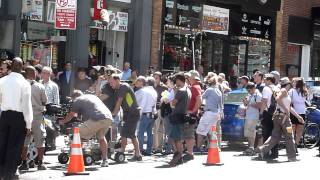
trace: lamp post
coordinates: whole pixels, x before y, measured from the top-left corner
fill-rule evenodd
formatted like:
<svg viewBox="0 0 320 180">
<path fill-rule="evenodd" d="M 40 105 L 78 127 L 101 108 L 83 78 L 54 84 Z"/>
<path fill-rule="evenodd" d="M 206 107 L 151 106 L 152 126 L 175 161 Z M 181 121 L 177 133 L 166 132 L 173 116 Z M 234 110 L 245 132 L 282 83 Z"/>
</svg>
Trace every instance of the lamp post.
<svg viewBox="0 0 320 180">
<path fill-rule="evenodd" d="M 109 13 L 106 9 L 102 9 L 100 12 L 100 19 L 102 23 L 103 27 L 102 41 L 101 54 L 101 64 L 103 61 L 103 47 L 106 43 L 105 36 L 105 31 L 110 21 L 109 14 Z"/>
</svg>

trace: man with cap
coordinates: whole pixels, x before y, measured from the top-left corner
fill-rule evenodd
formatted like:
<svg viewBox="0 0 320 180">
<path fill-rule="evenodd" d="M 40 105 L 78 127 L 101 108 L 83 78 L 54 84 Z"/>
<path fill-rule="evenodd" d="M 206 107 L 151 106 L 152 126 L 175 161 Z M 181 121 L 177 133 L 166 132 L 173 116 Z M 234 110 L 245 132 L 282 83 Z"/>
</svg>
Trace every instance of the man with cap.
<svg viewBox="0 0 320 180">
<path fill-rule="evenodd" d="M 262 134 L 264 143 L 270 136 L 271 136 L 273 128 L 273 124 L 272 117 L 275 111 L 276 107 L 276 99 L 275 101 L 276 94 L 281 90 L 276 86 L 274 85 L 275 81 L 275 77 L 271 74 L 266 74 L 265 77 L 265 85 L 267 85 L 263 88 L 262 97 L 262 105 L 261 110 L 263 110 L 263 118 L 261 122 L 262 128 Z M 274 147 L 271 151 L 271 153 L 270 158 L 273 159 L 278 157 L 278 151 L 277 147 Z"/>
<path fill-rule="evenodd" d="M 249 81 L 249 77 L 247 76 L 243 76 L 238 79 L 240 79 L 240 83 L 241 87 L 239 88 L 245 89 Z"/>
<path fill-rule="evenodd" d="M 277 103 L 276 110 L 273 117 L 273 125 L 274 125 L 271 137 L 261 146 L 256 149 L 260 154 L 261 158 L 264 159 L 264 155 L 269 152 L 272 148 L 278 144 L 284 134 L 286 145 L 286 149 L 289 162 L 297 161 L 296 156 L 295 149 L 295 145 L 293 137 L 292 125 L 290 119 L 290 113 L 292 113 L 301 123 L 305 123 L 304 122 L 303 118 L 297 113 L 295 111 L 291 106 L 291 99 L 288 94 L 288 90 L 292 87 L 290 81 L 287 77 L 280 80 L 281 90 L 277 94 L 275 98 Z"/>
<path fill-rule="evenodd" d="M 199 109 L 200 109 L 202 103 L 202 99 L 201 92 L 202 92 L 200 84 L 200 76 L 198 72 L 194 70 L 190 70 L 192 71 L 189 71 L 190 76 L 189 81 L 190 85 L 191 97 L 188 107 L 188 114 L 189 114 L 194 117 L 197 117 L 199 113 Z M 185 141 L 187 146 L 187 150 L 186 154 L 183 158 L 184 161 L 194 160 L 193 153 L 194 139 L 196 138 L 194 137 L 195 131 L 195 125 L 189 122 L 185 124 L 183 129 L 182 132 L 182 136 Z"/>
</svg>

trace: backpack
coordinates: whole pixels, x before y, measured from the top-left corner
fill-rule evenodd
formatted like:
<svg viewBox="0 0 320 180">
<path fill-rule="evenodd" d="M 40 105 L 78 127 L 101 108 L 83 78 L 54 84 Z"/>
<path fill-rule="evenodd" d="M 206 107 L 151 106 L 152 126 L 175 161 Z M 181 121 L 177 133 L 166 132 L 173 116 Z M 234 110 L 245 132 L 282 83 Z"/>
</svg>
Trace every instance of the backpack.
<svg viewBox="0 0 320 180">
<path fill-rule="evenodd" d="M 267 111 L 269 114 L 273 115 L 276 110 L 277 104 L 275 96 L 276 92 L 269 86 L 266 86 L 270 88 L 272 92 L 271 101 L 270 105 Z"/>
</svg>

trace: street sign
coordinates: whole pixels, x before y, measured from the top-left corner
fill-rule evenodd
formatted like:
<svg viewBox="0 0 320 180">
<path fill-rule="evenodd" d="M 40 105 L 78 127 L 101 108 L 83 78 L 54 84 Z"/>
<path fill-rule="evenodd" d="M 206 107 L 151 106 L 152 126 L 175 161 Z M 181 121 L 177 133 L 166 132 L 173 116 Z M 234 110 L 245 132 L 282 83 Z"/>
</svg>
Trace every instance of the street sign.
<svg viewBox="0 0 320 180">
<path fill-rule="evenodd" d="M 55 18 L 55 28 L 58 29 L 64 29 L 75 30 L 76 28 L 76 24 L 77 6 L 77 0 L 56 0 L 55 13 L 56 11 Z"/>
</svg>

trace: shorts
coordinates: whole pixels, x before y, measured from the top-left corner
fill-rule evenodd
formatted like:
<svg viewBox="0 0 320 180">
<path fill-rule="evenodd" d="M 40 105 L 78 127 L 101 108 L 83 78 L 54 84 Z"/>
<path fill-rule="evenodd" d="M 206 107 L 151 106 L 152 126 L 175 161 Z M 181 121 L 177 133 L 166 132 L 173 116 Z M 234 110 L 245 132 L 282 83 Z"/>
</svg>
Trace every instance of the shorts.
<svg viewBox="0 0 320 180">
<path fill-rule="evenodd" d="M 220 119 L 220 118 L 218 113 L 210 112 L 211 111 L 206 111 L 203 115 L 199 122 L 196 132 L 198 134 L 203 136 L 207 136 L 207 135 L 210 131 L 210 129 L 214 124 L 215 126 Z"/>
<path fill-rule="evenodd" d="M 300 123 L 298 119 L 292 114 L 290 114 L 290 119 L 292 124 L 299 125 L 303 125 L 303 123 Z M 300 114 L 300 115 L 305 121 L 305 114 Z"/>
<path fill-rule="evenodd" d="M 195 124 L 182 124 L 181 127 L 181 131 L 183 140 L 190 139 L 194 139 L 195 131 Z"/>
<path fill-rule="evenodd" d="M 43 117 L 36 117 L 38 118 L 33 120 L 31 129 L 33 138 L 34 138 L 35 145 L 38 149 L 39 148 L 45 147 L 45 142 L 46 134 L 45 123 Z M 31 143 L 32 139 L 31 134 L 30 136 L 26 136 L 24 144 L 25 148 L 26 147 Z"/>
<path fill-rule="evenodd" d="M 108 132 L 110 126 L 112 126 L 112 120 L 108 119 L 103 119 L 105 120 L 100 120 L 96 121 L 90 120 L 85 121 L 79 128 L 79 131 L 81 139 L 89 140 L 90 139 L 94 136 L 97 135 L 97 136 L 99 140 L 104 138 L 106 133 Z"/>
<path fill-rule="evenodd" d="M 244 132 L 244 136 L 248 138 L 255 138 L 256 134 L 256 127 L 258 123 L 258 120 L 250 120 L 246 119 L 245 121 Z"/>
<path fill-rule="evenodd" d="M 182 139 L 182 126 L 184 125 L 180 124 L 175 124 L 177 125 L 173 125 L 171 126 L 171 130 L 169 136 L 169 137 L 175 141 L 183 140 Z"/>
<path fill-rule="evenodd" d="M 140 117 L 140 114 L 138 110 L 137 113 L 131 113 L 125 112 L 124 111 L 123 118 L 124 123 L 121 129 L 121 134 L 120 132 L 121 137 L 130 138 L 136 138 L 136 133 L 137 125 L 139 121 Z"/>
</svg>

